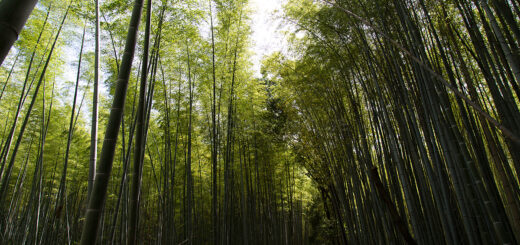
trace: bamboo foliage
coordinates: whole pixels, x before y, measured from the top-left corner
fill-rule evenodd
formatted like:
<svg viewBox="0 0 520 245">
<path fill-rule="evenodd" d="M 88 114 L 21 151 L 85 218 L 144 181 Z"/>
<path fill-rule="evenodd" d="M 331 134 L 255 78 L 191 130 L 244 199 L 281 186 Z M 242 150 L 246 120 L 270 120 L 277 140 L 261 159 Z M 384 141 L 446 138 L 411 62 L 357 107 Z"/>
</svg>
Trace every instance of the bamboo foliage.
<svg viewBox="0 0 520 245">
<path fill-rule="evenodd" d="M 339 236 L 338 242 L 373 243 L 392 240 L 413 243 L 408 234 L 419 244 L 430 244 L 442 234 L 445 244 L 484 244 L 496 241 L 511 243 L 518 241 L 517 218 L 518 193 L 515 145 L 518 125 L 515 121 L 518 99 L 513 95 L 516 85 L 513 50 L 517 45 L 512 33 L 517 20 L 496 17 L 494 11 L 506 12 L 503 1 L 493 1 L 495 5 L 482 1 L 441 1 L 437 7 L 430 1 L 396 1 L 355 2 L 325 1 L 323 5 L 300 9 L 290 4 L 286 8 L 288 21 L 293 21 L 306 36 L 297 45 L 301 59 L 291 61 L 275 55 L 265 68 L 280 86 L 280 94 L 300 112 L 302 130 L 298 130 L 303 155 L 309 160 L 305 164 L 312 177 L 323 189 L 334 212 Z M 382 176 L 383 185 L 378 183 L 376 175 Z M 298 3 L 313 5 L 309 0 Z"/>
<path fill-rule="evenodd" d="M 0 238 L 8 244 L 351 244 L 517 244 L 520 240 L 520 154 L 517 150 L 520 133 L 519 87 L 520 3 L 516 0 L 417 0 L 335 1 L 293 0 L 283 3 L 283 17 L 287 46 L 263 59 L 259 75 L 254 72 L 251 34 L 256 32 L 254 5 L 246 0 L 135 1 L 132 9 L 127 1 L 73 1 L 66 7 L 54 0 L 37 2 L 18 40 L 0 68 Z M 101 152 L 97 160 L 98 131 L 105 131 Z M 18 26 L 26 22 L 27 16 L 15 20 Z M 0 6 L 0 20 L 8 17 Z M 23 1 L 26 12 L 34 7 Z M 140 19 L 144 7 L 147 18 Z"/>
</svg>

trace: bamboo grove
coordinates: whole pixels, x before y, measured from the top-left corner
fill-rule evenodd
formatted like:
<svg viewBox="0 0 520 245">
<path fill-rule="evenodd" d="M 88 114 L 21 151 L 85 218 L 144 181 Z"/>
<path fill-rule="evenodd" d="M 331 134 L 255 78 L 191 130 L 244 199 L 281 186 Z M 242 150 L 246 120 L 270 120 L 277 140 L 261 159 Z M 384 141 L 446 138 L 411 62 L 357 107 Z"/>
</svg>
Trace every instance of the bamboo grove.
<svg viewBox="0 0 520 245">
<path fill-rule="evenodd" d="M 0 85 L 0 244 L 17 244 L 515 244 L 520 243 L 520 0 L 284 0 L 281 15 L 287 46 L 262 58 L 260 76 L 253 71 L 253 4 L 246 0 L 39 0 L 1 0 L 0 9 Z"/>
</svg>

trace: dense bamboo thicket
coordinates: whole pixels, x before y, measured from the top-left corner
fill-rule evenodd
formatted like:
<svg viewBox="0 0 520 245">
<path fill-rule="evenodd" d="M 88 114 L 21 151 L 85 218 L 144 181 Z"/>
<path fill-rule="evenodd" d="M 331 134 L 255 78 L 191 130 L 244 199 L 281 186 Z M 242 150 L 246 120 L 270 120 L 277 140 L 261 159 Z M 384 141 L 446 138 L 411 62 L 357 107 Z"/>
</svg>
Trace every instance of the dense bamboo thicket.
<svg viewBox="0 0 520 245">
<path fill-rule="evenodd" d="M 256 11 L 248 0 L 151 0 L 25 1 L 2 0 L 0 7 L 0 29 L 6 33 L 0 40 L 0 93 L 0 243 L 13 244 L 515 244 L 520 243 L 520 0 L 285 0 L 280 14 L 287 46 L 263 58 L 260 76 L 253 66 L 252 14 Z"/>
</svg>

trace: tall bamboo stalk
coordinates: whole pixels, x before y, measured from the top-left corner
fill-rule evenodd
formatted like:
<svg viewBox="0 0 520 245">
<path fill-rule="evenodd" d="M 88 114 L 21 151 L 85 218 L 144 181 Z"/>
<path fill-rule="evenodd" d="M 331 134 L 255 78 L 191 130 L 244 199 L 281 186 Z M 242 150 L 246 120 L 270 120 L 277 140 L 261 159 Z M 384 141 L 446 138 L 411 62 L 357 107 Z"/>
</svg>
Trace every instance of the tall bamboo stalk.
<svg viewBox="0 0 520 245">
<path fill-rule="evenodd" d="M 136 45 L 138 30 L 143 4 L 143 0 L 135 0 L 130 22 L 125 46 L 125 50 L 119 71 L 117 85 L 110 114 L 105 134 L 100 160 L 96 170 L 96 176 L 89 203 L 86 213 L 86 218 L 81 237 L 81 245 L 94 244 L 97 239 L 98 226 L 99 227 L 106 196 L 110 174 L 111 172 L 119 130 L 121 123 L 126 96 L 126 92 L 131 71 L 132 63 Z"/>
</svg>

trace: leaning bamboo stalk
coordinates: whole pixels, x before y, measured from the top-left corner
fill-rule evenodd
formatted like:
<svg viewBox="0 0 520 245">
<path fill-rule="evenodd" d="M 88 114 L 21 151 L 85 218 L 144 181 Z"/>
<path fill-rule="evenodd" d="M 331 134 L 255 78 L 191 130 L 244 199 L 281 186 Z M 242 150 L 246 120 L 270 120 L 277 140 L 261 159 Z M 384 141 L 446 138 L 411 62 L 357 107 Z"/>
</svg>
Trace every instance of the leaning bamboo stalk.
<svg viewBox="0 0 520 245">
<path fill-rule="evenodd" d="M 95 50 L 94 73 L 93 96 L 92 106 L 91 129 L 90 153 L 89 172 L 88 180 L 87 199 L 88 204 L 92 190 L 93 183 L 95 178 L 95 173 L 97 157 L 98 125 L 98 100 L 99 72 L 100 50 L 100 34 L 99 11 L 99 0 L 95 0 Z"/>
<path fill-rule="evenodd" d="M 74 131 L 74 119 L 76 108 L 78 91 L 80 80 L 81 70 L 81 66 L 86 30 L 86 25 L 85 23 L 83 30 L 82 38 L 79 55 L 76 82 L 75 86 L 71 112 L 65 152 L 65 156 L 61 179 L 59 188 L 58 195 L 56 202 L 56 210 L 64 206 L 67 208 L 67 180 L 69 156 L 71 144 L 72 139 Z M 67 228 L 67 237 L 70 241 L 70 234 Z M 66 217 L 67 227 L 68 225 L 68 220 Z M 65 204 L 63 203 L 65 200 Z"/>
<path fill-rule="evenodd" d="M 0 37 L 0 65 L 2 64 L 5 58 L 8 54 L 11 47 L 17 39 L 33 9 L 38 1 L 39 0 L 5 0 L 0 3 L 0 33 L 4 33 Z"/>
<path fill-rule="evenodd" d="M 424 69 L 430 73 L 436 80 L 452 91 L 455 95 L 463 100 L 473 109 L 479 114 L 481 115 L 495 127 L 501 130 L 504 137 L 508 138 L 517 143 L 520 143 L 520 138 L 507 128 L 491 116 L 486 112 L 476 103 L 470 99 L 456 88 L 448 82 L 440 75 L 418 58 L 396 41 L 378 28 L 373 25 L 358 15 L 349 10 L 331 2 L 327 0 L 321 0 L 335 7 L 358 20 L 372 29 L 384 37 L 398 49 Z"/>
<path fill-rule="evenodd" d="M 20 55 L 20 51 L 16 56 L 14 60 L 10 70 L 6 79 L 3 86 L 2 85 L 2 89 L 0 93 L 0 102 L 8 83 L 10 79 L 15 67 L 17 63 L 17 61 Z"/>
<path fill-rule="evenodd" d="M 138 225 L 139 207 L 141 183 L 142 162 L 146 146 L 146 140 L 144 135 L 145 127 L 145 116 L 146 112 L 145 103 L 146 89 L 149 67 L 148 61 L 149 57 L 149 46 L 151 17 L 151 0 L 147 0 L 147 11 L 144 42 L 141 77 L 140 81 L 139 98 L 137 110 L 136 133 L 136 141 L 134 147 L 134 161 L 132 177 L 131 203 L 129 234 L 130 235 L 128 244 L 138 244 Z"/>
<path fill-rule="evenodd" d="M 15 130 L 19 115 L 26 98 L 34 81 L 34 78 L 31 82 L 27 91 L 25 90 L 28 82 L 31 71 L 32 66 L 36 52 L 48 19 L 50 12 L 50 8 L 49 6 L 44 22 L 37 39 L 36 43 L 33 48 L 33 50 L 26 73 L 23 87 L 21 92 L 20 99 L 18 105 L 8 137 L 2 145 L 2 151 L 0 154 L 0 180 L 2 177 L 6 159 L 7 159 L 11 145 L 12 138 L 14 135 L 14 130 Z M 5 83 L 7 84 L 8 79 Z M 38 66 L 38 71 L 40 66 Z"/>
<path fill-rule="evenodd" d="M 123 111 L 126 97 L 126 92 L 130 76 L 133 58 L 137 41 L 138 30 L 143 4 L 143 0 L 135 0 L 126 41 L 124 54 L 118 76 L 118 80 L 111 110 L 105 133 L 104 143 L 102 148 L 100 160 L 96 170 L 96 176 L 89 203 L 86 213 L 86 219 L 82 233 L 80 244 L 85 245 L 96 243 L 98 228 L 101 220 L 102 212 L 105 202 L 109 179 L 112 168 L 116 145 L 122 118 Z"/>
<path fill-rule="evenodd" d="M 6 171 L 2 177 L 2 182 L 0 188 L 0 206 L 5 193 L 5 192 L 8 187 L 9 178 L 10 176 L 11 170 L 14 164 L 17 152 L 21 144 L 22 139 L 27 125 L 31 114 L 32 109 L 36 101 L 39 89 L 43 80 L 44 80 L 45 73 L 49 64 L 56 44 L 61 32 L 62 28 L 67 16 L 71 6 L 70 3 L 63 17 L 59 28 L 50 51 L 45 64 L 42 71 L 34 92 L 31 102 L 27 111 L 23 122 L 20 129 L 19 135 L 16 142 L 14 147 L 13 152 L 8 165 Z"/>
</svg>

